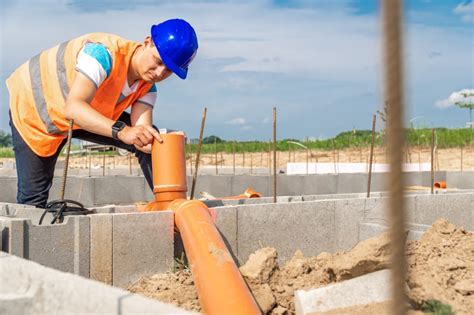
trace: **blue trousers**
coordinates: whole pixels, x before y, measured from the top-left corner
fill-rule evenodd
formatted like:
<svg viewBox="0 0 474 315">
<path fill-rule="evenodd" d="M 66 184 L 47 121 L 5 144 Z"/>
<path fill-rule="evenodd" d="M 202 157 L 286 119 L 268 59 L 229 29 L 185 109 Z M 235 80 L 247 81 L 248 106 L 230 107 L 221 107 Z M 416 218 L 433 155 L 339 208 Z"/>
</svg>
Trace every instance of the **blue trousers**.
<svg viewBox="0 0 474 315">
<path fill-rule="evenodd" d="M 10 124 L 12 135 L 13 148 L 15 153 L 17 176 L 18 180 L 17 187 L 17 203 L 31 205 L 42 208 L 46 206 L 49 195 L 49 191 L 52 185 L 54 174 L 55 165 L 62 148 L 68 140 L 64 139 L 57 151 L 52 156 L 46 157 L 39 156 L 32 151 L 19 134 L 12 121 L 10 113 Z M 119 148 L 125 149 L 133 154 L 137 157 L 146 180 L 151 189 L 153 189 L 151 155 L 142 152 L 138 150 L 132 145 L 126 144 L 119 140 L 99 135 L 83 130 L 74 130 L 72 136 L 76 138 L 104 145 L 112 145 Z M 124 122 L 130 126 L 130 114 L 125 112 L 117 119 Z"/>
</svg>

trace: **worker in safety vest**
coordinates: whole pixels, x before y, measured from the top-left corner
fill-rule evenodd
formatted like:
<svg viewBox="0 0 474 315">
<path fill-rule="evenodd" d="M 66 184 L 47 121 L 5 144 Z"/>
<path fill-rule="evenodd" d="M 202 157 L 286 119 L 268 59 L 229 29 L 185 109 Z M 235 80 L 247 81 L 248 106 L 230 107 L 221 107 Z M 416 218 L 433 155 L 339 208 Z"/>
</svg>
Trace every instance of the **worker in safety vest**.
<svg viewBox="0 0 474 315">
<path fill-rule="evenodd" d="M 18 176 L 17 202 L 42 207 L 46 205 L 53 178 L 55 165 L 59 154 L 66 141 L 70 120 L 74 120 L 73 137 L 101 144 L 123 148 L 136 155 L 147 182 L 152 189 L 151 154 L 151 144 L 154 139 L 162 141 L 159 134 L 152 124 L 152 112 L 157 92 L 155 84 L 167 78 L 173 73 L 182 79 L 186 78 L 189 65 L 195 57 L 198 47 L 197 36 L 192 26 L 184 20 L 172 19 L 151 27 L 151 36 L 147 36 L 142 43 L 127 40 L 115 35 L 102 33 L 87 34 L 63 43 L 40 53 L 16 69 L 6 81 L 10 96 L 10 122 Z M 130 107 L 130 114 L 124 111 Z"/>
</svg>

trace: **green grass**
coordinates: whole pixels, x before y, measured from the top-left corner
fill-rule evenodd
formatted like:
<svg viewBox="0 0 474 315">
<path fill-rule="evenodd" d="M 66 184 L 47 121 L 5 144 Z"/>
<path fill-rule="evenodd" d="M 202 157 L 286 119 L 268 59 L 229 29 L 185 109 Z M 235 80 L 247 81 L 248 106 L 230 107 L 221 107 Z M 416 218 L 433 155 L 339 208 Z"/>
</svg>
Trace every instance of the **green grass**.
<svg viewBox="0 0 474 315">
<path fill-rule="evenodd" d="M 427 301 L 421 306 L 421 310 L 425 313 L 427 313 L 435 315 L 453 315 L 455 314 L 452 309 L 450 305 L 446 304 L 443 303 L 438 300 L 437 300 L 432 299 Z"/>
<path fill-rule="evenodd" d="M 286 139 L 277 141 L 277 151 L 284 151 L 302 149 L 302 148 L 294 144 L 289 143 L 289 141 L 294 141 L 302 144 L 311 149 L 326 150 L 365 147 L 370 146 L 371 140 L 371 130 L 356 130 L 343 132 L 331 139 L 311 141 L 301 141 L 293 139 Z M 438 148 L 448 148 L 465 146 L 474 144 L 474 130 L 466 128 L 457 129 L 437 128 L 437 144 Z M 406 129 L 406 140 L 409 146 L 416 146 L 431 147 L 431 129 Z M 235 142 L 235 153 L 250 152 L 259 152 L 271 150 L 273 145 L 268 142 L 255 141 Z M 232 153 L 234 145 L 233 141 L 224 141 L 217 144 L 217 152 Z M 206 154 L 215 153 L 215 148 L 214 144 L 202 144 L 201 153 Z M 385 134 L 377 131 L 375 145 L 380 146 L 385 145 Z M 0 148 L 0 157 L 14 157 L 13 149 L 9 148 Z M 196 154 L 197 144 L 188 144 L 186 147 L 187 153 L 192 152 Z M 105 151 L 107 152 L 94 151 L 92 155 L 114 155 L 115 151 Z M 72 145 L 71 150 L 79 149 L 77 145 Z"/>
<path fill-rule="evenodd" d="M 372 136 L 370 130 L 358 130 L 343 132 L 331 139 L 311 141 L 301 141 L 292 139 L 288 139 L 277 141 L 277 151 L 284 151 L 302 149 L 302 148 L 288 141 L 295 141 L 300 143 L 311 149 L 327 150 L 364 147 L 370 146 Z M 437 128 L 437 144 L 438 148 L 444 148 L 459 147 L 474 144 L 474 130 L 466 128 L 457 129 Z M 422 146 L 427 147 L 431 146 L 432 133 L 431 129 L 406 129 L 406 140 L 409 146 Z M 271 149 L 273 145 L 268 142 L 252 141 L 235 142 L 235 153 L 248 152 L 256 152 L 267 151 Z M 233 141 L 224 141 L 217 144 L 217 152 L 233 153 Z M 215 144 L 202 144 L 201 153 L 207 154 L 215 152 Z M 377 131 L 375 139 L 375 146 L 381 146 L 385 144 L 385 135 Z M 187 144 L 187 152 L 196 152 L 197 144 Z"/>
<path fill-rule="evenodd" d="M 0 158 L 12 158 L 14 157 L 14 153 L 12 148 L 4 147 L 0 147 Z"/>
</svg>

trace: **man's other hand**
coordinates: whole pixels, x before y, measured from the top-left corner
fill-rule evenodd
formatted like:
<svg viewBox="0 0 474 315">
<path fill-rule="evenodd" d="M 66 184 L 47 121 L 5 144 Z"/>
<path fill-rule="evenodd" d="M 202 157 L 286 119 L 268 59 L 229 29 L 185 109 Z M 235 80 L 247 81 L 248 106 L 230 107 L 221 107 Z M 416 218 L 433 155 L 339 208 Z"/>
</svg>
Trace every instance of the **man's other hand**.
<svg viewBox="0 0 474 315">
<path fill-rule="evenodd" d="M 140 125 L 132 127 L 127 126 L 122 130 L 118 133 L 118 138 L 123 142 L 130 145 L 134 145 L 138 148 L 141 148 L 150 145 L 150 153 L 151 151 L 151 145 L 154 139 L 161 143 L 163 141 L 159 134 L 157 130 L 155 130 L 152 126 L 144 125 Z"/>
</svg>

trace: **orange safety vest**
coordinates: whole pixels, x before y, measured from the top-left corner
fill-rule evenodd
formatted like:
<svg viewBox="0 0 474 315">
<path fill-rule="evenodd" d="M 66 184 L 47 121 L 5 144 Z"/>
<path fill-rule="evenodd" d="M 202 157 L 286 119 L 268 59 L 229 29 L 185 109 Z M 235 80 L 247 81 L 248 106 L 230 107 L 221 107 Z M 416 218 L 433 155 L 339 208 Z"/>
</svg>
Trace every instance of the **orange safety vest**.
<svg viewBox="0 0 474 315">
<path fill-rule="evenodd" d="M 128 68 L 133 54 L 140 43 L 126 40 L 115 35 L 100 33 L 90 33 L 68 41 L 40 53 L 17 68 L 6 81 L 10 96 L 10 109 L 13 123 L 25 142 L 38 156 L 47 157 L 53 155 L 67 135 L 69 124 L 64 115 L 65 104 L 71 85 L 76 74 L 77 55 L 86 42 L 99 42 L 108 48 L 112 57 L 112 68 L 110 74 L 97 90 L 90 106 L 106 117 L 115 120 L 130 106 L 137 100 L 148 92 L 152 85 L 141 80 L 136 91 L 129 95 L 117 104 L 127 77 Z M 75 124 L 73 129 L 80 129 Z"/>
</svg>

